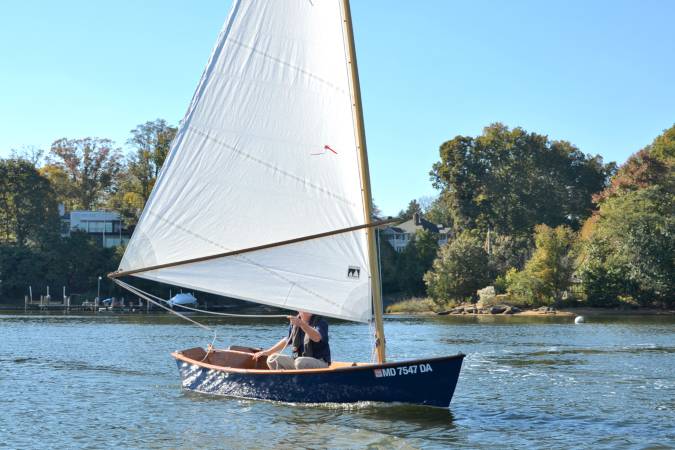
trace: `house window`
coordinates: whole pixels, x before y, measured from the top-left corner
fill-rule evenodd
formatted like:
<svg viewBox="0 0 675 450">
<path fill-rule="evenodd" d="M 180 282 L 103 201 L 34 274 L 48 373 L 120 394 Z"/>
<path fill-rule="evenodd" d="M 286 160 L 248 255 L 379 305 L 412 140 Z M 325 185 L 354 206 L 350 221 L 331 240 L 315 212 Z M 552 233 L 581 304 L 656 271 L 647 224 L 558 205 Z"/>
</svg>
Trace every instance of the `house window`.
<svg viewBox="0 0 675 450">
<path fill-rule="evenodd" d="M 113 224 L 109 221 L 88 221 L 87 226 L 87 231 L 90 233 L 112 233 L 113 229 Z"/>
</svg>

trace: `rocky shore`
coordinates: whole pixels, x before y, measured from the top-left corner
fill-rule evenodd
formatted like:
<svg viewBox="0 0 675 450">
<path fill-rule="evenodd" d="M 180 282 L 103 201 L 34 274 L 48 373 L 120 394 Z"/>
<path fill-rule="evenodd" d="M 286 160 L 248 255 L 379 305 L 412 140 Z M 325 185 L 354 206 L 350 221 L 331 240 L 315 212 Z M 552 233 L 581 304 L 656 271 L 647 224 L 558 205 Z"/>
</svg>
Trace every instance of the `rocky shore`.
<svg viewBox="0 0 675 450">
<path fill-rule="evenodd" d="M 639 307 L 635 305 L 626 305 L 614 307 L 591 307 L 580 304 L 578 306 L 568 303 L 560 308 L 551 306 L 531 307 L 526 307 L 521 304 L 515 304 L 508 295 L 496 294 L 494 287 L 489 286 L 476 292 L 479 299 L 475 304 L 467 302 L 456 306 L 449 306 L 444 309 L 429 298 L 413 298 L 396 301 L 387 307 L 387 314 L 424 315 L 489 315 L 512 316 L 549 316 L 568 317 L 606 315 L 637 316 L 666 315 L 675 315 L 675 310 L 669 309 Z"/>
<path fill-rule="evenodd" d="M 478 303 L 474 304 L 463 304 L 445 311 L 438 312 L 437 315 L 464 315 L 468 314 L 515 315 L 548 315 L 571 316 L 575 316 L 574 313 L 566 311 L 559 311 L 552 307 L 548 306 L 543 306 L 539 308 L 524 310 L 516 306 L 505 304 L 501 304 L 490 306 L 484 306 Z"/>
</svg>

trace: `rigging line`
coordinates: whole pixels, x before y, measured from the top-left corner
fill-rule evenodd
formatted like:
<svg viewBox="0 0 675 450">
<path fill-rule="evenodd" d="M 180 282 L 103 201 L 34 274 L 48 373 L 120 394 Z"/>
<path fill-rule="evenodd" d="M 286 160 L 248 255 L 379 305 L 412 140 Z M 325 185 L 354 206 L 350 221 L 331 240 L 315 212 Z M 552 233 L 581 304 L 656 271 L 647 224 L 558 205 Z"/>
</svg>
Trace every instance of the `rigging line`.
<svg viewBox="0 0 675 450">
<path fill-rule="evenodd" d="M 201 257 L 188 259 L 174 262 L 161 264 L 137 269 L 125 270 L 121 270 L 107 274 L 108 278 L 113 278 L 165 268 L 205 261 L 248 253 L 292 244 L 355 231 L 392 223 L 399 222 L 401 219 L 391 219 L 382 221 L 373 222 L 341 229 L 316 234 L 262 245 L 258 246 Z"/>
<path fill-rule="evenodd" d="M 142 291 L 122 281 L 117 279 L 112 280 L 121 287 L 135 294 L 149 302 L 178 316 L 198 326 L 203 329 L 215 334 L 215 330 L 208 327 L 178 312 L 171 309 L 152 299 L 148 296 Z"/>
<path fill-rule="evenodd" d="M 242 314 L 226 313 L 204 310 L 190 307 L 185 305 L 181 305 L 175 304 L 174 307 L 179 307 L 190 311 L 202 313 L 209 315 L 223 316 L 227 317 L 250 318 L 287 318 L 288 314 L 265 315 L 259 314 Z M 135 291 L 141 292 L 159 301 L 169 304 L 171 304 L 171 302 L 137 288 L 132 286 Z M 124 282 L 121 283 L 131 286 Z"/>
<path fill-rule="evenodd" d="M 144 298 L 149 302 L 158 306 L 206 330 L 214 333 L 213 338 L 211 342 L 207 347 L 207 351 L 204 357 L 201 361 L 205 361 L 208 357 L 217 339 L 217 329 L 211 329 L 208 327 L 179 313 L 160 304 L 143 295 L 143 291 L 132 286 L 126 283 L 119 280 L 114 279 L 113 281 L 130 292 L 134 293 Z M 152 296 L 151 293 L 147 295 Z"/>
<path fill-rule="evenodd" d="M 375 327 L 374 328 L 373 320 L 369 320 L 369 335 L 371 338 L 372 346 L 370 358 L 370 362 L 372 363 L 377 362 L 376 359 L 376 351 L 377 351 Z"/>
<path fill-rule="evenodd" d="M 381 252 L 381 238 L 380 233 L 376 229 L 375 236 L 377 248 L 378 269 L 378 273 L 380 284 L 380 290 L 381 296 L 383 295 L 382 282 L 382 275 Z M 373 340 L 373 349 L 371 355 L 371 362 L 375 362 L 375 354 L 377 350 L 378 342 L 378 338 L 375 332 L 372 334 Z M 381 303 L 384 305 L 384 302 Z"/>
<path fill-rule="evenodd" d="M 242 314 L 226 313 L 204 310 L 176 304 L 175 307 L 179 307 L 188 310 L 201 313 L 218 316 L 232 317 L 245 318 L 287 318 L 288 314 L 284 315 L 280 314 L 274 315 L 246 314 Z"/>
</svg>

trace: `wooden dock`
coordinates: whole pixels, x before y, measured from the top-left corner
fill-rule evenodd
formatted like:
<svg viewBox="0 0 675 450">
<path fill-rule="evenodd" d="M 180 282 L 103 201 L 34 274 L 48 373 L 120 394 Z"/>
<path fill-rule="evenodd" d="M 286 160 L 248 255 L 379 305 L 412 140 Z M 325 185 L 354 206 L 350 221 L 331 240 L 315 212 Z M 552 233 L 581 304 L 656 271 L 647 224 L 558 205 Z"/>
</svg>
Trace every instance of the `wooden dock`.
<svg viewBox="0 0 675 450">
<path fill-rule="evenodd" d="M 45 295 L 40 295 L 39 299 L 33 299 L 31 295 L 25 295 L 24 300 L 24 308 L 25 312 L 32 310 L 46 311 L 81 312 L 106 312 L 110 311 L 115 312 L 150 312 L 152 305 L 148 302 L 144 302 L 140 299 L 133 301 L 126 302 L 124 298 L 117 299 L 113 297 L 110 304 L 105 304 L 97 297 L 92 301 L 85 299 L 78 303 L 73 301 L 73 297 L 69 295 L 63 295 L 62 299 L 54 300 L 49 293 Z"/>
</svg>

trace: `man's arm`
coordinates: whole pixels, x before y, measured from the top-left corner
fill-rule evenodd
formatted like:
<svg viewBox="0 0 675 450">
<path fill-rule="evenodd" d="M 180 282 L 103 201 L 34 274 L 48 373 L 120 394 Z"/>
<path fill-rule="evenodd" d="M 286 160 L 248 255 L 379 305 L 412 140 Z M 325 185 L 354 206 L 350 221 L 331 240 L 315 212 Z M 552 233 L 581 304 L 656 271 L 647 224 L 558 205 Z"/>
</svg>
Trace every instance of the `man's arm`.
<svg viewBox="0 0 675 450">
<path fill-rule="evenodd" d="M 299 326 L 308 337 L 314 342 L 319 342 L 322 338 L 320 333 L 306 322 L 297 317 L 289 316 L 289 320 L 295 325 Z"/>
<path fill-rule="evenodd" d="M 268 356 L 277 352 L 283 349 L 286 345 L 288 338 L 282 338 L 280 341 L 273 346 L 266 350 L 261 351 L 254 354 L 253 355 L 253 359 L 257 359 L 262 356 Z"/>
</svg>

